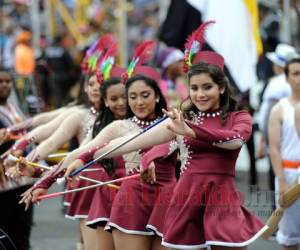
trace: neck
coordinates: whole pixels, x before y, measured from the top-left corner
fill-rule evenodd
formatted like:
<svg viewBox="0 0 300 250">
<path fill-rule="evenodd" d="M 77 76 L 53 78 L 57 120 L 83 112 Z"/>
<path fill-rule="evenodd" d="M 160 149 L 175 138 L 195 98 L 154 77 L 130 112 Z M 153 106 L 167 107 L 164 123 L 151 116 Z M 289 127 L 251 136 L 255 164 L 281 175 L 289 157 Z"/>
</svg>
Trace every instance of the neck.
<svg viewBox="0 0 300 250">
<path fill-rule="evenodd" d="M 292 92 L 291 96 L 289 98 L 290 101 L 293 102 L 299 102 L 300 100 L 300 93 L 296 92 Z"/>
<path fill-rule="evenodd" d="M 90 102 L 90 108 L 92 108 L 96 110 L 98 112 L 100 107 L 99 103 L 94 103 Z"/>
<path fill-rule="evenodd" d="M 7 98 L 0 98 L 0 105 L 6 105 L 7 103 Z"/>
<path fill-rule="evenodd" d="M 152 120 L 146 119 L 141 119 L 135 116 L 132 118 L 131 118 L 133 122 L 134 122 L 139 125 L 143 127 L 143 126 L 147 126 L 151 125 L 159 119 L 157 118 L 155 119 L 154 117 Z"/>
</svg>

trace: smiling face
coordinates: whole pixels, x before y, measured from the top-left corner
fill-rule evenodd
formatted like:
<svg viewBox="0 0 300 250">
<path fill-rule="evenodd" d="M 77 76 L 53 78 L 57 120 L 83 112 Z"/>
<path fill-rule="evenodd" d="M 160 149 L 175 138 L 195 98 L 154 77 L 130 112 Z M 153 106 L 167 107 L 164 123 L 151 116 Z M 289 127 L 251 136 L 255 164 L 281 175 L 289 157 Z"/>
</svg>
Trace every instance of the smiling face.
<svg viewBox="0 0 300 250">
<path fill-rule="evenodd" d="M 99 108 L 100 98 L 100 86 L 95 75 L 94 75 L 90 77 L 86 87 L 85 90 L 87 94 L 89 100 L 94 106 L 97 110 Z"/>
<path fill-rule="evenodd" d="M 156 102 L 157 96 L 156 98 L 155 92 L 152 88 L 147 85 L 143 80 L 137 80 L 131 84 L 128 90 L 128 104 L 130 108 L 136 117 L 143 120 L 151 120 L 156 118 L 155 110 Z"/>
<path fill-rule="evenodd" d="M 189 92 L 192 103 L 196 106 L 199 111 L 203 112 L 215 110 L 219 108 L 220 108 L 220 94 L 224 92 L 224 88 L 222 88 L 217 84 L 213 81 L 209 74 L 205 73 L 195 75 L 191 76 L 189 83 Z"/>
<path fill-rule="evenodd" d="M 126 111 L 126 102 L 125 87 L 123 84 L 119 83 L 111 86 L 106 90 L 106 95 L 104 99 L 105 105 L 105 106 L 109 108 L 114 115 L 115 119 L 122 119 L 125 117 Z"/>
</svg>

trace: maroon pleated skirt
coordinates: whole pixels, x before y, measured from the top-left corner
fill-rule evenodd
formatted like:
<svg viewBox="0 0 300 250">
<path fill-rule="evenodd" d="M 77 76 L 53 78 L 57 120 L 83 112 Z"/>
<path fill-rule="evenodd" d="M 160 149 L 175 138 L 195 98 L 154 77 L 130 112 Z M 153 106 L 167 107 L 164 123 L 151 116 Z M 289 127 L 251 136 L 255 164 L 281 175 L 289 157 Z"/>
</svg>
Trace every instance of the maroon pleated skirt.
<svg viewBox="0 0 300 250">
<path fill-rule="evenodd" d="M 243 207 L 243 197 L 235 188 L 233 176 L 202 174 L 192 174 L 184 173 L 179 180 L 174 190 L 170 205 L 167 212 L 164 223 L 163 238 L 162 244 L 166 247 L 184 249 L 193 249 L 204 248 L 213 245 L 217 245 L 231 247 L 242 247 L 248 245 L 259 237 L 267 228 L 256 215 L 252 214 Z"/>
<path fill-rule="evenodd" d="M 94 189 L 90 189 L 78 192 L 73 193 L 70 204 L 67 210 L 66 217 L 67 218 L 74 219 L 78 218 L 79 219 L 84 219 L 88 218 L 88 216 L 93 197 L 95 192 L 97 188 L 92 188 Z M 89 168 L 88 167 L 88 171 L 83 172 L 81 175 L 88 178 L 100 181 L 102 181 L 107 178 L 107 174 L 100 164 L 95 164 Z M 79 180 L 75 182 L 73 189 L 77 188 L 84 187 L 95 184 L 95 183 L 88 181 L 80 179 Z"/>
<path fill-rule="evenodd" d="M 170 182 L 162 184 L 160 183 L 149 184 L 139 179 L 131 179 L 122 183 L 121 187 L 116 196 L 113 204 L 109 221 L 104 229 L 111 230 L 115 228 L 125 233 L 140 235 L 152 235 L 156 234 L 160 236 L 163 228 L 163 222 L 166 211 L 169 205 L 170 198 L 175 184 L 175 182 Z"/>
<path fill-rule="evenodd" d="M 109 219 L 113 202 L 118 190 L 116 188 L 109 186 L 103 186 L 96 189 L 94 194 L 88 215 L 86 225 L 92 228 L 96 228 L 100 226 L 104 227 Z M 114 168 L 110 176 L 105 172 L 102 176 L 102 181 L 108 181 L 113 179 L 117 179 L 125 176 L 126 174 L 123 157 L 114 157 Z M 114 183 L 114 185 L 119 187 L 122 183 Z"/>
</svg>

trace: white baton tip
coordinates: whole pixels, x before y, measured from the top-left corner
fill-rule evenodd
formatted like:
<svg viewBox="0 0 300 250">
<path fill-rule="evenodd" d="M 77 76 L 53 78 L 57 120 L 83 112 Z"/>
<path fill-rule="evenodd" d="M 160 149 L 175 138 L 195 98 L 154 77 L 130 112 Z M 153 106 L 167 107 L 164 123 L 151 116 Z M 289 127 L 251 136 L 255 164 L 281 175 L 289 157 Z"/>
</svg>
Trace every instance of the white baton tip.
<svg viewBox="0 0 300 250">
<path fill-rule="evenodd" d="M 7 158 L 8 161 L 17 162 L 18 160 L 19 159 L 11 154 L 9 154 Z"/>
<path fill-rule="evenodd" d="M 65 178 L 63 177 L 61 178 L 59 178 L 56 180 L 57 184 L 61 185 L 65 182 Z"/>
</svg>

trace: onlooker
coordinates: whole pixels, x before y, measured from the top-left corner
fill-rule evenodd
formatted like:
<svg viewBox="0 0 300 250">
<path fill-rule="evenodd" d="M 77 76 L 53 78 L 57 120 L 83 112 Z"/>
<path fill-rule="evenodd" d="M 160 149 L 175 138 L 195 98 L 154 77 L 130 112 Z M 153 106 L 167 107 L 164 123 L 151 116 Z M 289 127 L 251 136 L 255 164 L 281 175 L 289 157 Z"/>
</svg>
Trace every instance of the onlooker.
<svg viewBox="0 0 300 250">
<path fill-rule="evenodd" d="M 274 52 L 267 53 L 268 58 L 273 64 L 273 68 L 275 75 L 269 82 L 267 87 L 264 92 L 261 106 L 259 112 L 259 119 L 258 123 L 260 131 L 262 132 L 262 138 L 259 147 L 258 153 L 259 159 L 267 155 L 268 145 L 268 123 L 270 111 L 275 104 L 282 98 L 290 96 L 291 92 L 290 85 L 287 83 L 285 74 L 284 73 L 284 68 L 287 62 L 298 55 L 294 47 L 286 44 L 279 44 L 276 48 Z M 274 174 L 271 167 L 270 169 L 269 176 L 269 181 L 270 189 L 274 191 Z"/>
<path fill-rule="evenodd" d="M 273 108 L 270 115 L 269 126 L 270 155 L 274 172 L 276 176 L 276 200 L 284 207 L 285 205 L 280 198 L 280 195 L 288 190 L 288 188 L 298 181 L 299 173 L 298 169 L 300 164 L 299 158 L 300 152 L 300 139 L 299 139 L 295 124 L 295 108 L 300 101 L 300 58 L 295 58 L 288 62 L 285 67 L 285 72 L 287 80 L 291 87 L 291 96 L 281 99 Z M 300 242 L 300 218 L 299 214 L 300 204 L 299 200 L 285 210 L 283 217 L 279 223 L 279 229 L 277 233 L 277 242 L 281 245 L 283 250 L 297 250 Z"/>
<path fill-rule="evenodd" d="M 0 63 L 2 67 L 9 70 L 13 68 L 14 62 L 14 55 L 13 57 L 14 52 L 15 40 L 13 32 L 13 26 L 10 24 L 8 24 L 4 31 L 3 35 L 2 36 L 2 42 L 0 45 L 1 48 L 0 49 L 1 53 L 0 58 Z"/>
<path fill-rule="evenodd" d="M 263 134 L 266 140 L 267 138 L 267 124 L 269 112 L 274 104 L 280 99 L 284 97 L 289 96 L 291 93 L 290 85 L 287 83 L 286 78 L 284 72 L 284 68 L 287 62 L 291 59 L 297 56 L 297 52 L 295 48 L 289 45 L 285 44 L 279 44 L 276 48 L 274 52 L 270 52 L 266 54 L 267 58 L 273 63 L 273 69 L 275 76 L 271 78 L 263 95 L 262 103 L 259 112 L 259 127 Z"/>
<path fill-rule="evenodd" d="M 22 76 L 28 77 L 32 75 L 34 71 L 35 67 L 35 60 L 34 51 L 32 47 L 31 46 L 31 40 L 32 36 L 31 32 L 27 31 L 22 31 L 17 35 L 16 39 L 15 56 L 15 69 L 16 73 Z"/>
<path fill-rule="evenodd" d="M 167 47 L 162 50 L 159 54 L 157 61 L 157 67 L 161 69 L 162 79 L 160 83 L 160 87 L 164 95 L 169 103 L 174 107 L 179 107 L 179 106 L 183 99 L 187 97 L 187 87 L 185 81 L 185 74 L 183 71 L 183 64 L 184 56 L 183 52 L 178 49 L 171 47 Z"/>
<path fill-rule="evenodd" d="M 257 70 L 258 78 L 263 81 L 266 87 L 268 81 L 274 74 L 272 70 L 272 62 L 266 57 L 266 53 L 269 52 L 274 51 L 276 47 L 280 41 L 280 12 L 279 7 L 276 1 L 262 0 L 258 0 L 259 14 L 259 18 L 260 34 L 263 44 L 263 54 L 259 58 L 257 66 Z"/>
<path fill-rule="evenodd" d="M 33 211 L 31 206 L 29 210 L 25 211 L 23 206 L 19 206 L 20 195 L 30 187 L 32 181 L 26 178 L 22 178 L 17 182 L 10 179 L 6 179 L 3 173 L 5 172 L 1 163 L 0 166 L 0 176 L 2 172 L 0 180 L 0 201 L 1 205 L 0 220 L 0 229 L 4 231 L 10 238 L 13 242 L 17 250 L 30 250 L 30 241 L 29 243 L 32 222 Z M 0 69 L 0 128 L 5 128 L 22 121 L 24 117 L 22 113 L 17 106 L 12 103 L 8 98 L 10 94 L 12 86 L 12 77 L 5 71 Z M 0 154 L 2 154 L 12 146 L 14 142 L 12 141 L 8 141 L 0 146 Z"/>
<path fill-rule="evenodd" d="M 51 91 L 53 96 L 55 100 L 55 107 L 61 107 L 68 94 L 71 85 L 70 81 L 69 76 L 72 66 L 72 59 L 70 53 L 66 49 L 62 47 L 62 37 L 58 34 L 54 39 L 52 45 L 46 48 L 46 56 L 49 67 L 51 72 L 50 77 L 50 81 Z"/>
</svg>

